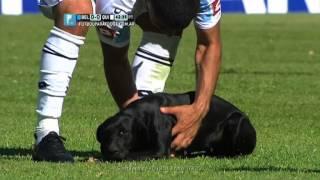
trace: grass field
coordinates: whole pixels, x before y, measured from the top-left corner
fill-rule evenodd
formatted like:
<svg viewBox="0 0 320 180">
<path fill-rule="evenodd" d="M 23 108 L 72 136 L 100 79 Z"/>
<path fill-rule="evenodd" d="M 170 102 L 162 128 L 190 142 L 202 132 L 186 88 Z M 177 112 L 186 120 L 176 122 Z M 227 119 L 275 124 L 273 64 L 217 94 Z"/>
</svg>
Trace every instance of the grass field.
<svg viewBox="0 0 320 180">
<path fill-rule="evenodd" d="M 234 159 L 223 159 L 207 158 L 158 160 L 141 162 L 105 163 L 88 161 L 89 156 L 99 156 L 99 148 L 95 138 L 95 130 L 104 119 L 118 111 L 106 86 L 103 73 L 102 57 L 97 38 L 93 28 L 89 33 L 85 45 L 82 49 L 80 57 L 65 104 L 61 125 L 62 136 L 67 137 L 66 147 L 76 156 L 77 162 L 73 164 L 36 163 L 31 160 L 34 127 L 36 122 L 35 108 L 37 95 L 38 66 L 41 49 L 51 27 L 51 22 L 40 15 L 30 15 L 17 17 L 0 16 L 0 166 L 0 179 L 90 179 L 94 178 L 127 179 L 243 179 L 320 179 L 320 173 L 320 75 L 320 15 L 273 15 L 263 16 L 225 15 L 222 20 L 223 54 L 223 63 L 219 83 L 216 93 L 234 103 L 249 115 L 257 131 L 257 146 L 254 154 L 247 157 Z M 172 72 L 167 84 L 166 92 L 181 92 L 194 89 L 194 79 L 193 58 L 195 42 L 194 30 L 191 26 L 185 31 Z M 139 41 L 140 31 L 135 27 L 132 32 L 132 43 L 129 57 L 132 57 Z"/>
</svg>

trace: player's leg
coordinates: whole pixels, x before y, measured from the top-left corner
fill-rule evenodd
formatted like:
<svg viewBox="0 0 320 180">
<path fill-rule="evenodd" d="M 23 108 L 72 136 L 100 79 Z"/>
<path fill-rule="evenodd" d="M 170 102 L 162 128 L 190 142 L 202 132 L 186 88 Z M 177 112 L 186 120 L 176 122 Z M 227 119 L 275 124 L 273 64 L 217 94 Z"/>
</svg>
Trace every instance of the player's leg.
<svg viewBox="0 0 320 180">
<path fill-rule="evenodd" d="M 182 32 L 178 31 L 172 35 L 167 35 L 155 28 L 151 22 L 147 14 L 143 14 L 137 18 L 137 24 L 142 28 L 143 32 L 143 36 L 139 46 L 136 52 L 132 66 L 132 69 L 134 76 L 135 83 L 139 93 L 139 96 L 144 96 L 152 93 L 161 92 L 164 90 L 165 84 L 168 77 L 176 55 L 177 47 L 178 47 Z"/>
<path fill-rule="evenodd" d="M 90 14 L 93 10 L 91 0 L 83 0 L 79 1 L 73 0 L 43 0 L 43 5 L 48 5 L 46 8 L 52 7 L 52 14 L 50 15 L 54 20 L 54 26 L 50 32 L 50 34 L 43 48 L 43 52 L 41 58 L 40 71 L 39 90 L 37 110 L 38 118 L 36 129 L 36 150 L 34 158 L 35 160 L 58 161 L 73 161 L 72 156 L 64 153 L 65 150 L 59 136 L 59 119 L 61 115 L 64 98 L 66 95 L 69 84 L 78 58 L 80 46 L 84 43 L 85 36 L 89 28 L 80 26 L 72 27 L 64 27 L 64 13 L 85 14 Z M 58 154 L 55 154 L 59 149 L 49 148 L 45 147 L 50 144 L 43 142 L 52 139 L 59 139 L 53 142 L 60 142 L 60 150 L 62 149 L 62 153 Z M 41 148 L 45 151 L 48 153 L 41 153 Z"/>
</svg>

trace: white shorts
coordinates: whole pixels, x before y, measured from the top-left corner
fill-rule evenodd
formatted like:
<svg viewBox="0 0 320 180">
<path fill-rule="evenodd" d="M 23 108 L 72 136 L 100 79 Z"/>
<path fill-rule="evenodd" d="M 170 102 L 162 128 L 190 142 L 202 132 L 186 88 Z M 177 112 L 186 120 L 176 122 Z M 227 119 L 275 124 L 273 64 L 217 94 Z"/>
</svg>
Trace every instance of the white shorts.
<svg viewBox="0 0 320 180">
<path fill-rule="evenodd" d="M 104 43 L 118 48 L 123 47 L 129 44 L 130 38 L 130 27 L 125 27 L 120 24 L 116 24 L 118 25 L 107 25 L 107 27 L 103 27 L 97 28 L 98 35 L 101 41 Z M 99 14 L 132 14 L 132 11 L 136 2 L 136 0 L 97 0 L 96 3 L 96 13 Z"/>
</svg>

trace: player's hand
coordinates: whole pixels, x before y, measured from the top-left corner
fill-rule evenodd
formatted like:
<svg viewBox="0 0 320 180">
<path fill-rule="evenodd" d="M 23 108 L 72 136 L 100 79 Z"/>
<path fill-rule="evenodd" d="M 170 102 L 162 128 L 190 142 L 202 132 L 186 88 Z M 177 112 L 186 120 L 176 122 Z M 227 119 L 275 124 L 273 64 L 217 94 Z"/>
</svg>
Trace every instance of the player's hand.
<svg viewBox="0 0 320 180">
<path fill-rule="evenodd" d="M 177 151 L 188 147 L 191 143 L 195 136 L 201 124 L 201 122 L 208 110 L 207 109 L 203 109 L 197 108 L 196 104 L 190 104 L 192 105 L 187 105 L 168 107 L 161 107 L 161 112 L 165 114 L 169 114 L 173 115 L 177 118 L 177 122 L 175 126 L 173 127 L 172 132 L 172 136 L 176 136 L 176 138 L 172 141 L 171 146 L 172 149 Z"/>
</svg>

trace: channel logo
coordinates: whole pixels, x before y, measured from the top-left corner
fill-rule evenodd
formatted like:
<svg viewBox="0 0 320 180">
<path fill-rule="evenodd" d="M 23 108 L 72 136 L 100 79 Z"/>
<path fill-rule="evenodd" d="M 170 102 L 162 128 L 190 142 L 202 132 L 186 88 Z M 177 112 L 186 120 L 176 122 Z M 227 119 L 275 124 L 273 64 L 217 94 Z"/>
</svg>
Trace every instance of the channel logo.
<svg viewBox="0 0 320 180">
<path fill-rule="evenodd" d="M 73 27 L 75 27 L 77 24 L 77 15 L 75 14 L 64 14 L 64 26 Z"/>
</svg>

